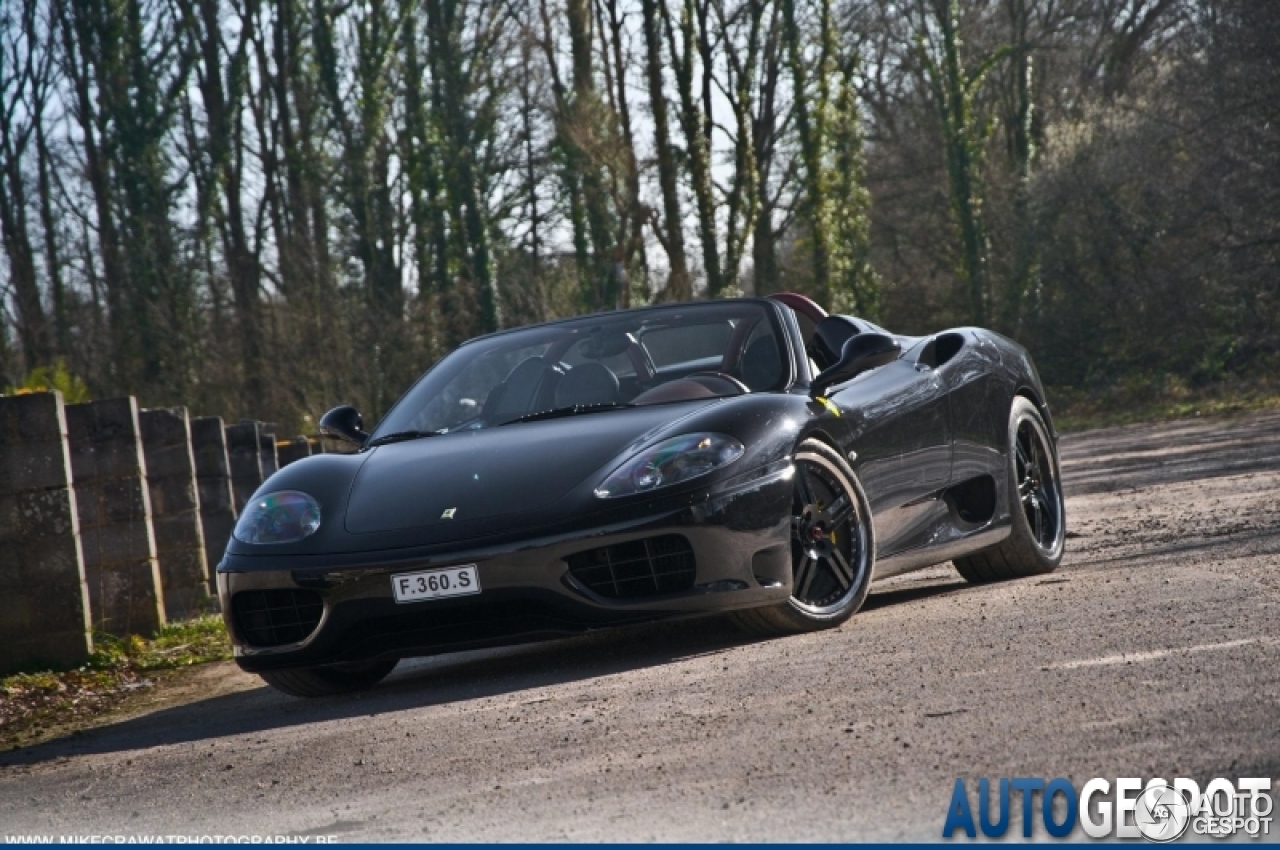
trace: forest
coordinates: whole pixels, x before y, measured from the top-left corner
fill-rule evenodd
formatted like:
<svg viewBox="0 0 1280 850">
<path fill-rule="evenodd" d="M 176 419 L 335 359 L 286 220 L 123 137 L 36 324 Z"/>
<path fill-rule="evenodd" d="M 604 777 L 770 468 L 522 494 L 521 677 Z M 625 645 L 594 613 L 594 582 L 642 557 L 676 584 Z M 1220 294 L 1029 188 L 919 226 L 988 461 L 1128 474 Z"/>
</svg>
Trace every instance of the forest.
<svg viewBox="0 0 1280 850">
<path fill-rule="evenodd" d="M 1277 0 L 0 0 L 0 391 L 59 374 L 89 397 L 136 394 L 144 406 L 187 404 L 196 413 L 273 420 L 283 432 L 310 432 L 328 406 L 353 402 L 374 420 L 423 369 L 466 338 L 527 322 L 661 301 L 794 291 L 908 334 L 968 323 L 995 328 L 1028 346 L 1055 398 L 1072 399 L 1130 385 L 1186 389 L 1271 373 L 1280 361 L 1280 14 Z"/>
</svg>

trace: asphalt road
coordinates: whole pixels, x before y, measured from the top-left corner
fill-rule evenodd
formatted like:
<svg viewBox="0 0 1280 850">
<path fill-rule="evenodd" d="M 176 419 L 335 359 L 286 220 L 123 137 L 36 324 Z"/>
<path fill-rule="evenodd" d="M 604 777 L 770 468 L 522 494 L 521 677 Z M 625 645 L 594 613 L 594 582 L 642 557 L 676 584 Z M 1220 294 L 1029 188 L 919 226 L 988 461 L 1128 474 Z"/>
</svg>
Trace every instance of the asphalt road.
<svg viewBox="0 0 1280 850">
<path fill-rule="evenodd" d="M 335 835 L 344 840 L 794 840 L 939 839 L 955 778 L 1068 776 L 1078 790 L 1089 777 L 1279 776 L 1280 762 L 1280 414 L 1112 429 L 1063 439 L 1069 534 L 1067 561 L 1052 577 L 970 588 L 946 565 L 877 585 L 863 612 L 836 631 L 780 639 L 749 641 L 718 620 L 648 627 L 534 646 L 404 663 L 382 687 L 359 697 L 307 702 L 281 697 L 226 664 L 208 668 L 144 715 L 40 747 L 0 755 L 0 834 Z"/>
</svg>

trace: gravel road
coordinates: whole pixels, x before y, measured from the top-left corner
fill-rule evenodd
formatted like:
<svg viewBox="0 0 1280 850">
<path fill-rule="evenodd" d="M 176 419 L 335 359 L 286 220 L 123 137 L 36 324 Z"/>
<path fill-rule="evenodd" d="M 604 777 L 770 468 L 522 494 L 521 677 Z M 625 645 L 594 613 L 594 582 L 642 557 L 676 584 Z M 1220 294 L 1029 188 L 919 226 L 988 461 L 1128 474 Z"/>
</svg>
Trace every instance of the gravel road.
<svg viewBox="0 0 1280 850">
<path fill-rule="evenodd" d="M 0 755 L 0 834 L 334 835 L 343 840 L 938 840 L 956 777 L 1069 777 L 1078 789 L 1090 777 L 1280 777 L 1280 413 L 1234 419 L 1123 427 L 1069 436 L 1062 441 L 1069 535 L 1065 565 L 1052 576 L 983 587 L 969 587 L 946 565 L 877 584 L 863 612 L 836 631 L 780 639 L 751 641 L 716 619 L 645 627 L 533 646 L 404 663 L 382 687 L 358 697 L 306 702 L 281 697 L 229 664 L 206 667 L 140 715 L 60 741 Z"/>
</svg>

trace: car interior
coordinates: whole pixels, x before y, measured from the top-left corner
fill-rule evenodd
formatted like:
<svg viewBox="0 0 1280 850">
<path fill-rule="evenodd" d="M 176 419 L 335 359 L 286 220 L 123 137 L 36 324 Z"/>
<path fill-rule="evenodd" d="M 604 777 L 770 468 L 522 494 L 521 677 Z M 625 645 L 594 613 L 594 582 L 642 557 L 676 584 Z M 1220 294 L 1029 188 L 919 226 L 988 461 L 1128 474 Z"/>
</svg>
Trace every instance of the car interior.
<svg viewBox="0 0 1280 850">
<path fill-rule="evenodd" d="M 543 410 L 624 404 L 647 405 L 778 389 L 785 379 L 784 361 L 771 324 L 763 319 L 748 321 L 727 319 L 708 324 L 644 327 L 632 333 L 602 331 L 581 336 L 572 332 L 550 345 L 546 353 L 521 360 L 488 395 L 483 404 L 483 419 L 493 425 Z"/>
<path fill-rule="evenodd" d="M 782 339 L 782 328 L 757 306 L 729 304 L 719 311 L 667 309 L 633 319 L 607 316 L 518 335 L 472 358 L 463 358 L 455 369 L 430 374 L 425 382 L 411 392 L 404 407 L 393 410 L 380 428 L 440 433 L 498 426 L 542 415 L 622 405 L 652 405 L 781 390 L 792 377 Z M 862 333 L 888 333 L 871 322 L 848 316 L 830 316 L 812 300 L 792 292 L 769 296 L 789 308 L 805 341 L 810 374 L 815 376 L 838 361 L 846 341 Z M 964 346 L 965 337 L 954 332 L 919 341 L 901 356 L 937 369 Z"/>
<path fill-rule="evenodd" d="M 535 412 L 574 407 L 657 404 L 781 389 L 785 362 L 773 329 L 766 320 L 725 320 L 713 324 L 649 326 L 627 333 L 596 328 L 582 337 L 570 332 L 541 355 L 524 359 L 490 392 L 483 406 L 483 419 L 493 425 Z M 829 315 L 806 297 L 790 296 L 780 299 L 796 314 L 814 375 L 836 363 L 847 340 L 861 333 L 882 330 L 875 325 L 853 317 Z M 962 344 L 962 338 L 951 333 L 930 341 L 921 361 L 934 368 L 949 359 Z"/>
</svg>

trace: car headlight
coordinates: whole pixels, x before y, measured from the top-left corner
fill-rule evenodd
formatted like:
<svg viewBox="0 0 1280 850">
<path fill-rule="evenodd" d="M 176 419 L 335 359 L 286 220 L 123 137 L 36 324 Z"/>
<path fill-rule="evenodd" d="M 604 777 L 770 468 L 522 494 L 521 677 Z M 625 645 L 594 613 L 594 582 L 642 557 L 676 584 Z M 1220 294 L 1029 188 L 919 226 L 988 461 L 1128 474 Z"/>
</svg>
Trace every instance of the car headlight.
<svg viewBox="0 0 1280 850">
<path fill-rule="evenodd" d="M 321 520 L 320 506 L 314 498 L 304 492 L 287 490 L 270 493 L 251 500 L 240 515 L 233 532 L 236 539 L 249 544 L 271 544 L 295 542 L 309 536 L 319 528 Z"/>
<path fill-rule="evenodd" d="M 738 459 L 745 452 L 742 443 L 726 435 L 711 433 L 695 433 L 667 439 L 641 451 L 616 468 L 594 492 L 598 498 L 614 498 L 648 491 L 684 482 L 706 474 Z"/>
</svg>

